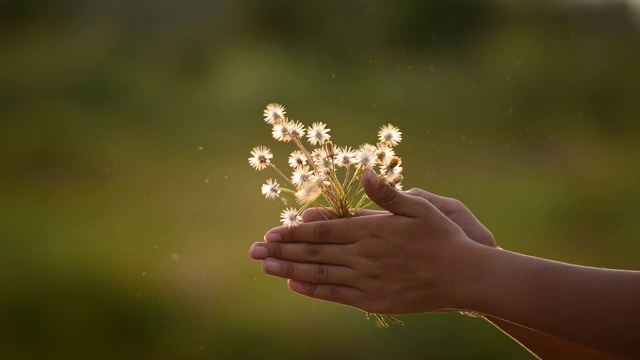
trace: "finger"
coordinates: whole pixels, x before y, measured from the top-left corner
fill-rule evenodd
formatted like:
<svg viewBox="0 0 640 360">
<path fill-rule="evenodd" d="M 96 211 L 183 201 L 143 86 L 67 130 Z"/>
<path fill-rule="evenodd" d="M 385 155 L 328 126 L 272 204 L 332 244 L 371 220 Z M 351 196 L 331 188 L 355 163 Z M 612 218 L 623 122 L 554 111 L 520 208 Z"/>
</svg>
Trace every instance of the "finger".
<svg viewBox="0 0 640 360">
<path fill-rule="evenodd" d="M 311 208 L 306 210 L 301 214 L 303 223 L 318 221 L 336 219 L 335 215 L 328 210 L 323 208 Z"/>
<path fill-rule="evenodd" d="M 343 244 L 323 244 L 305 243 L 259 242 L 253 244 L 250 249 L 250 254 L 253 259 L 258 260 L 263 260 L 267 258 L 271 258 L 302 263 L 317 263 L 339 265 L 349 265 L 350 259 Z"/>
<path fill-rule="evenodd" d="M 407 194 L 424 198 L 431 203 L 446 216 L 463 229 L 469 238 L 481 244 L 494 247 L 496 246 L 495 239 L 493 235 L 475 216 L 462 202 L 456 199 L 445 197 L 431 193 L 421 189 L 415 188 L 406 191 Z"/>
<path fill-rule="evenodd" d="M 355 270 L 345 266 L 322 264 L 318 264 L 298 263 L 289 261 L 285 261 L 272 258 L 268 258 L 263 261 L 263 271 L 267 274 L 283 278 L 301 280 L 301 281 L 317 283 L 346 285 L 353 282 L 353 279 L 356 274 Z"/>
<path fill-rule="evenodd" d="M 359 289 L 347 286 L 332 284 L 320 284 L 304 282 L 299 280 L 289 279 L 288 285 L 291 290 L 297 293 L 313 298 L 319 299 L 351 306 L 358 307 L 357 304 L 363 300 L 363 293 Z"/>
<path fill-rule="evenodd" d="M 434 194 L 418 188 L 413 188 L 405 192 L 405 194 L 420 197 L 425 199 L 434 205 L 438 209 L 446 215 L 458 211 L 462 210 L 466 210 L 466 206 L 463 203 L 456 199 L 442 196 Z"/>
<path fill-rule="evenodd" d="M 362 174 L 363 183 L 367 196 L 374 202 L 382 208 L 394 214 L 410 217 L 417 217 L 430 214 L 435 210 L 433 205 L 430 202 L 423 198 L 406 194 L 397 190 L 393 187 L 386 185 L 376 174 L 373 170 L 369 169 Z"/>
<path fill-rule="evenodd" d="M 306 210 L 301 214 L 304 223 L 310 222 L 327 220 L 331 220 L 337 218 L 329 210 L 322 208 L 312 208 Z M 366 216 L 383 214 L 389 212 L 377 210 L 364 209 L 357 212 L 354 216 Z"/>
<path fill-rule="evenodd" d="M 355 243 L 367 230 L 367 224 L 359 220 L 367 218 L 361 217 L 346 219 L 336 219 L 328 221 L 318 221 L 307 223 L 303 223 L 293 228 L 281 226 L 271 229 L 266 233 L 264 238 L 266 242 L 287 242 L 310 243 L 341 244 Z"/>
</svg>

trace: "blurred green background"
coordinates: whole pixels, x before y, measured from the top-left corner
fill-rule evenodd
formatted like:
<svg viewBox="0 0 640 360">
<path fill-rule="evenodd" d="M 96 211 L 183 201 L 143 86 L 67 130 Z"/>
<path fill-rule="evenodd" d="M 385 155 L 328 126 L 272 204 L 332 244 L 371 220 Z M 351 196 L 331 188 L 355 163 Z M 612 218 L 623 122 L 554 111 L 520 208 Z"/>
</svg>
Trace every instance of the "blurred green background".
<svg viewBox="0 0 640 360">
<path fill-rule="evenodd" d="M 264 200 L 259 187 L 270 174 L 255 171 L 246 163 L 252 146 L 271 145 L 282 165 L 290 149 L 275 144 L 261 111 L 268 102 L 284 103 L 293 119 L 327 122 L 338 146 L 375 142 L 378 126 L 391 122 L 405 133 L 397 152 L 404 161 L 405 184 L 463 200 L 494 233 L 501 247 L 528 254 L 593 266 L 639 269 L 640 183 L 640 16 L 623 3 L 612 1 L 597 7 L 581 1 L 414 0 L 388 1 L 201 0 L 71 1 L 0 0 L 0 349 L 3 358 L 236 359 L 531 358 L 525 351 L 483 321 L 454 314 L 427 314 L 401 317 L 407 325 L 383 330 L 357 310 L 298 296 L 288 291 L 283 280 L 264 276 L 259 265 L 248 257 L 248 246 L 277 224 L 281 204 Z"/>
</svg>

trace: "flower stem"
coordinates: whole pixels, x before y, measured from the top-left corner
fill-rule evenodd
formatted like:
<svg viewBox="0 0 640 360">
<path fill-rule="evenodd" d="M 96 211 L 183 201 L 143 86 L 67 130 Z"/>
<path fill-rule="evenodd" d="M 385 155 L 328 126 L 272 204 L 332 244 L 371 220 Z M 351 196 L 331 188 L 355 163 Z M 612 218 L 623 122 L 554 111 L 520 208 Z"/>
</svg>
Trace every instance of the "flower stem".
<svg viewBox="0 0 640 360">
<path fill-rule="evenodd" d="M 286 176 L 272 163 L 269 165 L 274 168 L 288 183 L 293 185 L 290 179 Z"/>
<path fill-rule="evenodd" d="M 311 155 L 306 148 L 298 138 L 294 137 L 293 140 L 296 145 L 304 154 L 307 158 L 307 161 L 312 164 L 314 171 L 318 171 L 316 165 L 311 156 Z"/>
</svg>

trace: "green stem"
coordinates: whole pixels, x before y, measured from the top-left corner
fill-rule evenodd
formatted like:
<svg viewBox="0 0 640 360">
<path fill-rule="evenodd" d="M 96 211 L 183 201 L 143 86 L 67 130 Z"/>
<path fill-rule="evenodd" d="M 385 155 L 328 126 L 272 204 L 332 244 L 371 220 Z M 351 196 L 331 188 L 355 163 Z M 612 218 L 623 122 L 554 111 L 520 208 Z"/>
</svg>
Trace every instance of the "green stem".
<svg viewBox="0 0 640 360">
<path fill-rule="evenodd" d="M 293 185 L 290 179 L 286 176 L 272 163 L 269 165 L 276 170 L 288 183 Z"/>
<path fill-rule="evenodd" d="M 291 194 L 295 195 L 296 191 L 286 188 L 280 188 L 281 191 Z"/>
<path fill-rule="evenodd" d="M 356 170 L 351 178 L 347 187 L 345 191 L 348 194 L 350 192 L 353 185 L 362 171 L 362 167 L 360 166 L 359 165 L 356 169 Z"/>
<path fill-rule="evenodd" d="M 342 184 L 342 188 L 345 189 L 346 189 L 347 182 L 349 178 L 350 166 L 346 166 L 346 170 L 344 180 Z"/>
<path fill-rule="evenodd" d="M 364 206 L 362 206 L 362 204 L 365 200 L 369 200 L 369 199 L 365 193 L 360 199 L 354 209 L 354 213 L 358 212 L 361 208 L 364 208 L 372 203 L 371 200 L 368 204 Z"/>
</svg>

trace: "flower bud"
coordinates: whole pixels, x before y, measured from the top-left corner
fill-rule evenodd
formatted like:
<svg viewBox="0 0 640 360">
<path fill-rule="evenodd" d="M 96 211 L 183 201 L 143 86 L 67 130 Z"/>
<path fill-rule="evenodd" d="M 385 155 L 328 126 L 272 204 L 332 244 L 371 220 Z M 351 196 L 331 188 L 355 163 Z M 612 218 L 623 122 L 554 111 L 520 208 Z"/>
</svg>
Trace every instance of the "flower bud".
<svg viewBox="0 0 640 360">
<path fill-rule="evenodd" d="M 394 157 L 391 158 L 387 167 L 387 171 L 389 171 L 391 170 L 400 164 L 401 160 L 399 157 L 394 156 Z"/>
<path fill-rule="evenodd" d="M 325 147 L 327 154 L 328 157 L 333 159 L 336 155 L 336 150 L 331 140 L 327 141 L 326 140 Z"/>
</svg>

